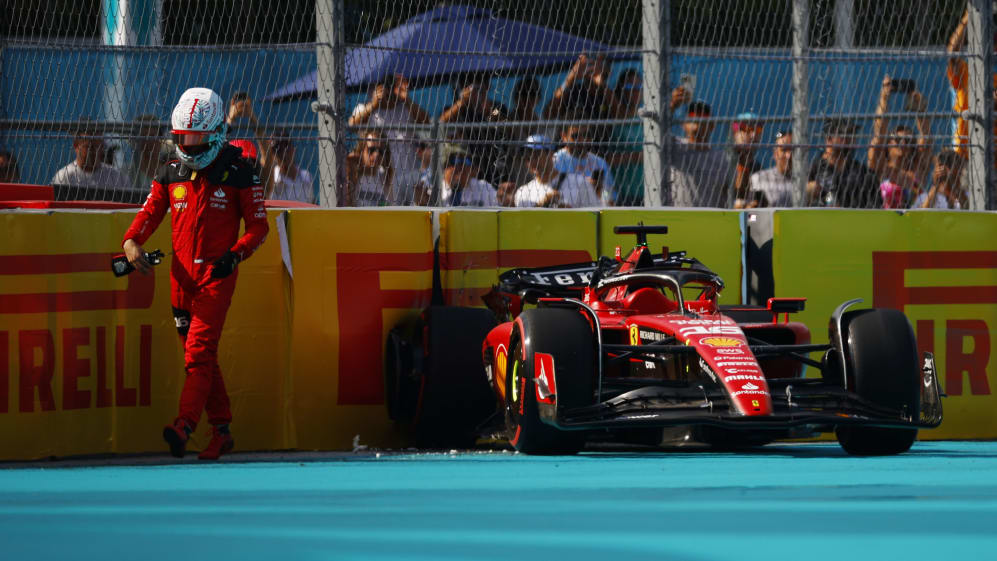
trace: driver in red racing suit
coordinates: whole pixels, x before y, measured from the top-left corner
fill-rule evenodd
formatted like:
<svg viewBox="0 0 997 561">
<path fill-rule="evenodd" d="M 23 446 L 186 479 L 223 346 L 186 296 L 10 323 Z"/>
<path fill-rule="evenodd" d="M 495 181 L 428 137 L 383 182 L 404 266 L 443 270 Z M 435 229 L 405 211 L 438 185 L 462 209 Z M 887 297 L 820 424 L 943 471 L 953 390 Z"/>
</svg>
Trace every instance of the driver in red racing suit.
<svg viewBox="0 0 997 561">
<path fill-rule="evenodd" d="M 173 256 L 171 268 L 171 299 L 178 332 L 183 343 L 186 377 L 180 398 L 179 413 L 174 422 L 164 428 L 163 435 L 173 456 L 182 457 L 188 440 L 205 409 L 213 427 L 211 440 L 198 458 L 215 460 L 235 445 L 228 426 L 232 419 L 229 400 L 217 359 L 219 340 L 238 276 L 236 265 L 251 255 L 263 242 L 268 232 L 263 188 L 252 164 L 242 158 L 240 150 L 226 143 L 221 98 L 208 88 L 194 88 L 185 92 L 173 113 L 173 130 L 178 158 L 161 167 L 152 183 L 151 193 L 124 236 L 123 247 L 130 262 L 142 273 L 152 272 L 142 246 L 161 222 L 167 210 L 171 210 Z M 240 220 L 245 220 L 245 234 L 239 238 Z"/>
</svg>

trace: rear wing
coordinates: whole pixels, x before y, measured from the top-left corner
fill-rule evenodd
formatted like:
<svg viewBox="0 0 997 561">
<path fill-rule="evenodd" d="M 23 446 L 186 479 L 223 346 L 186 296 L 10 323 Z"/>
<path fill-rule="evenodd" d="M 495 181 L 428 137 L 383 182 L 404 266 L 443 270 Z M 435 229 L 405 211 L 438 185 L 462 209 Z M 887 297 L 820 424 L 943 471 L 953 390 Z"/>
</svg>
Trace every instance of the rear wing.
<svg viewBox="0 0 997 561">
<path fill-rule="evenodd" d="M 512 269 L 500 275 L 498 284 L 482 297 L 483 301 L 496 316 L 499 321 L 507 321 L 519 315 L 526 303 L 535 304 L 541 298 L 555 297 L 562 298 L 577 298 L 590 283 L 600 265 L 597 261 L 544 267 Z"/>
</svg>

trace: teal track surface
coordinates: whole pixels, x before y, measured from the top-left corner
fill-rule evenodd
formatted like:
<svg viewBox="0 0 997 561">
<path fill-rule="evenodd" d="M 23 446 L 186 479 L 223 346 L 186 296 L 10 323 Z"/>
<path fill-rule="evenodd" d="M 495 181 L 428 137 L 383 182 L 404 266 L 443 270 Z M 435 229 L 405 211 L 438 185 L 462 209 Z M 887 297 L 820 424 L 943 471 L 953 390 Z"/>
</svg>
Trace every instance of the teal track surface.
<svg viewBox="0 0 997 561">
<path fill-rule="evenodd" d="M 750 453 L 719 453 L 691 451 L 586 453 L 573 457 L 531 457 L 501 451 L 429 454 L 375 453 L 234 455 L 217 464 L 198 463 L 196 458 L 173 463 L 162 457 L 2 465 L 0 471 L 0 559 L 280 560 L 289 559 L 490 559 L 510 561 L 565 559 L 812 560 L 997 558 L 997 442 L 918 442 L 910 452 L 896 457 L 862 458 L 846 456 L 835 443 L 775 444 Z"/>
</svg>

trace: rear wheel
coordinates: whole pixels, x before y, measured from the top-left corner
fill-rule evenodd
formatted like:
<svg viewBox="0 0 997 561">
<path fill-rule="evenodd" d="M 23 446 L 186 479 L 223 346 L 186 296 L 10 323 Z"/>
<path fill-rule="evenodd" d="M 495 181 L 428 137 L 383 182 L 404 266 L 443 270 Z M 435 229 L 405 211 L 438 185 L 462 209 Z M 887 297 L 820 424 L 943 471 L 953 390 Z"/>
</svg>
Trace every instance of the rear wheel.
<svg viewBox="0 0 997 561">
<path fill-rule="evenodd" d="M 847 326 L 843 325 L 846 335 L 846 359 L 849 363 L 851 390 L 868 401 L 899 411 L 904 410 L 913 419 L 919 419 L 920 391 L 920 371 L 918 365 L 916 339 L 910 324 L 903 312 L 890 309 L 855 310 L 846 314 Z M 837 439 L 846 452 L 855 455 L 891 455 L 907 451 L 916 439 L 917 429 L 846 426 L 839 426 L 836 430 Z"/>
<path fill-rule="evenodd" d="M 596 366 L 594 335 L 588 321 L 575 310 L 549 309 L 525 310 L 519 317 L 521 321 L 513 330 L 506 381 L 506 421 L 509 441 L 517 451 L 528 454 L 547 455 L 576 453 L 584 446 L 584 434 L 578 431 L 562 431 L 541 420 L 536 386 L 537 352 L 552 355 L 555 372 L 557 406 L 561 409 L 587 405 L 593 402 Z M 523 345 L 524 340 L 529 342 L 528 347 Z"/>
<path fill-rule="evenodd" d="M 495 397 L 488 383 L 481 359 L 481 346 L 488 333 L 496 324 L 493 314 L 484 308 L 429 307 L 419 320 L 404 328 L 397 328 L 389 334 L 385 356 L 385 379 L 386 401 L 390 418 L 413 428 L 415 443 L 419 448 L 465 448 L 473 446 L 478 436 L 477 428 L 496 411 Z"/>
</svg>

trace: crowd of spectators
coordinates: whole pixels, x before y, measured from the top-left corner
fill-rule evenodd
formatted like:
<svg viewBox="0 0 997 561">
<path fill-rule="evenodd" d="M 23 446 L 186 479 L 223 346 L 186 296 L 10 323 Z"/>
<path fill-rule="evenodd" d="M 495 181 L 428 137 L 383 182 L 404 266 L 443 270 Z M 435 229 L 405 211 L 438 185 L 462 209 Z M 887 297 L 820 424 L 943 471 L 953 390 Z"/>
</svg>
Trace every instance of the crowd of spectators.
<svg viewBox="0 0 997 561">
<path fill-rule="evenodd" d="M 347 122 L 351 148 L 345 159 L 345 182 L 337 196 L 341 206 L 385 206 L 389 205 L 571 207 L 644 206 L 644 139 L 640 120 L 644 86 L 642 74 L 635 68 L 623 68 L 611 84 L 612 67 L 603 56 L 580 55 L 544 105 L 541 83 L 533 76 L 523 76 L 513 85 L 510 108 L 493 98 L 489 74 L 472 73 L 454 77 L 452 102 L 438 115 L 440 137 L 430 138 L 431 115 L 411 97 L 409 80 L 400 74 L 387 75 L 369 89 L 366 99 L 352 109 Z M 913 81 L 885 75 L 868 138 L 853 119 L 829 118 L 820 130 L 823 143 L 806 167 L 805 189 L 799 190 L 792 179 L 795 140 L 790 130 L 782 128 L 765 144 L 767 120 L 748 109 L 720 128 L 710 102 L 696 98 L 686 81 L 671 91 L 668 110 L 683 132 L 663 138 L 669 166 L 662 199 L 665 206 L 735 208 L 810 206 L 860 208 L 969 208 L 965 175 L 969 124 L 960 116 L 952 119 L 952 144 L 933 154 L 926 98 Z M 83 121 L 73 137 L 74 159 L 53 175 L 52 185 L 125 194 L 121 201 L 146 191 L 159 166 L 172 157 L 174 148 L 156 115 L 141 115 L 133 121 L 127 161 L 115 167 L 111 151 L 124 146 L 109 144 L 91 121 Z M 312 173 L 297 161 L 295 140 L 288 130 L 265 130 L 256 116 L 251 98 L 243 91 L 231 96 L 228 108 L 229 139 L 257 166 L 269 198 L 315 203 L 320 200 Z M 953 112 L 960 115 L 968 109 L 968 65 L 959 52 L 965 48 L 968 11 L 949 38 L 947 76 L 953 95 Z M 0 150 L 0 183 L 21 181 L 17 159 L 10 150 Z M 890 100 L 903 98 L 903 111 L 914 114 L 913 125 L 889 126 Z M 772 167 L 763 168 L 771 150 Z M 997 73 L 994 104 L 997 111 Z"/>
</svg>

